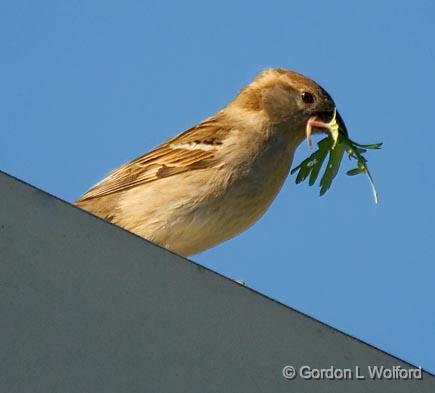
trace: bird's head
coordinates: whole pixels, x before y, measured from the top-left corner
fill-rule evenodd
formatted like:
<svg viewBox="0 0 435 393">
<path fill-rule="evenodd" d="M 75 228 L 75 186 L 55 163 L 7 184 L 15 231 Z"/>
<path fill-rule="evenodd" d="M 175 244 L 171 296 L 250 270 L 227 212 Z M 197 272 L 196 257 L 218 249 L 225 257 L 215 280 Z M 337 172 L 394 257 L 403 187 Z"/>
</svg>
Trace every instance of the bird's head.
<svg viewBox="0 0 435 393">
<path fill-rule="evenodd" d="M 334 101 L 326 91 L 314 81 L 298 73 L 281 68 L 272 68 L 262 72 L 248 85 L 240 91 L 233 104 L 248 111 L 261 112 L 271 123 L 286 126 L 293 132 L 297 132 L 308 137 L 315 131 L 331 132 L 331 120 L 335 118 L 340 131 L 347 134 L 345 124 L 336 109 Z"/>
</svg>

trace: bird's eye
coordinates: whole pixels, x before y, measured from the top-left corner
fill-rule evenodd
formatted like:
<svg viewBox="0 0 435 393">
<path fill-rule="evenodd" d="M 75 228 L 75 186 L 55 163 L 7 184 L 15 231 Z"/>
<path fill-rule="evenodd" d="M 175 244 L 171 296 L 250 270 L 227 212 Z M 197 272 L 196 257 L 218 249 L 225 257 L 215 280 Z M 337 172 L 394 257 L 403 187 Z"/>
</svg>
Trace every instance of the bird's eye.
<svg viewBox="0 0 435 393">
<path fill-rule="evenodd" d="M 312 104 L 314 101 L 314 97 L 312 93 L 305 91 L 301 94 L 302 101 L 307 104 Z"/>
</svg>

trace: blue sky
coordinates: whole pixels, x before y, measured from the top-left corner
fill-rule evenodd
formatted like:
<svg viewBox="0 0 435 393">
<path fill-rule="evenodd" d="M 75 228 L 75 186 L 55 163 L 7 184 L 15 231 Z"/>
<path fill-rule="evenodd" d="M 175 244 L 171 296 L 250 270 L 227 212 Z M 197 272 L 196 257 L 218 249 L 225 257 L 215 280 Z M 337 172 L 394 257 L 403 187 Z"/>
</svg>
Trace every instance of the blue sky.
<svg viewBox="0 0 435 393">
<path fill-rule="evenodd" d="M 322 321 L 435 373 L 435 234 L 434 117 L 435 100 L 434 1 L 301 2 L 283 1 L 156 2 L 132 1 L 48 1 L 1 1 L 0 5 L 0 169 L 71 202 L 114 167 L 142 153 L 221 108 L 264 67 L 281 66 L 304 73 L 319 82 L 333 96 L 353 138 L 360 143 L 384 142 L 384 150 L 368 154 L 369 163 L 380 192 L 380 204 L 374 206 L 367 181 L 363 176 L 346 177 L 343 168 L 326 196 L 319 198 L 317 188 L 294 184 L 290 177 L 268 212 L 256 225 L 238 237 L 191 259 L 230 277 L 245 280 L 249 286 Z M 299 163 L 309 152 L 302 144 L 294 162 Z"/>
</svg>

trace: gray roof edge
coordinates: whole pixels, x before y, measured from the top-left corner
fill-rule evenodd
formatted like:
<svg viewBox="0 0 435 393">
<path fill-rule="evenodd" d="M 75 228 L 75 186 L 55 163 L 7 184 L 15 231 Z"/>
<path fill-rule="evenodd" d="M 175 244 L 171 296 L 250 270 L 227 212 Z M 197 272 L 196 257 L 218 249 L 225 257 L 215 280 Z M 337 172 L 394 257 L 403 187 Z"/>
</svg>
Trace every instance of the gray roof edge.
<svg viewBox="0 0 435 393">
<path fill-rule="evenodd" d="M 51 198 L 53 198 L 59 202 L 70 206 L 106 224 L 115 227 L 119 230 L 123 231 L 143 241 L 150 243 L 167 253 L 169 253 L 177 257 L 177 263 L 179 263 L 181 259 L 185 263 L 192 264 L 201 269 L 219 277 L 234 285 L 240 286 L 240 285 L 224 275 L 196 262 L 181 256 L 173 252 L 140 237 L 130 232 L 96 216 L 76 206 L 71 203 L 60 198 L 27 182 L 1 170 L 0 171 L 0 175 L 3 175 L 27 187 L 31 188 L 35 191 L 42 193 Z M 245 290 L 250 292 L 276 305 L 283 307 L 296 313 L 301 316 L 321 325 L 321 326 L 346 337 L 352 340 L 360 343 L 370 348 L 380 352 L 392 358 L 415 368 L 420 367 L 406 360 L 402 359 L 397 356 L 375 346 L 341 330 L 317 319 L 312 316 L 281 302 L 254 289 L 246 286 L 241 286 Z M 435 378 L 435 375 L 421 367 L 422 371 L 426 374 Z"/>
</svg>

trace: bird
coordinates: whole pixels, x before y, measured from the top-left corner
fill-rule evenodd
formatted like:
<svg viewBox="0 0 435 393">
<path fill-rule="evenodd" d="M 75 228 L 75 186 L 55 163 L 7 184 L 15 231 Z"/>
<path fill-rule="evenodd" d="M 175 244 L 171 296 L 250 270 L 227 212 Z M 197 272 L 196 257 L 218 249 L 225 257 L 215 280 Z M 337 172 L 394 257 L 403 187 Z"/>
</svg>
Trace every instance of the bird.
<svg viewBox="0 0 435 393">
<path fill-rule="evenodd" d="M 235 236 L 253 225 L 266 211 L 283 185 L 290 170 L 295 151 L 305 138 L 309 141 L 312 132 L 331 132 L 330 123 L 336 112 L 336 106 L 330 95 L 316 82 L 300 73 L 283 68 L 269 68 L 262 71 L 247 85 L 240 90 L 233 100 L 223 108 L 187 130 L 169 139 L 148 152 L 117 168 L 83 194 L 74 204 L 78 207 L 184 257 L 203 251 Z M 345 129 L 342 118 L 338 116 L 341 128 Z"/>
</svg>

